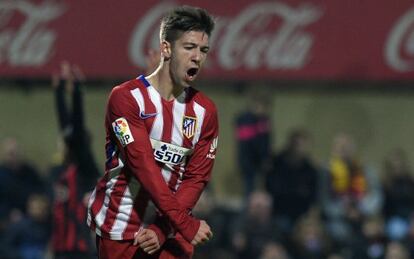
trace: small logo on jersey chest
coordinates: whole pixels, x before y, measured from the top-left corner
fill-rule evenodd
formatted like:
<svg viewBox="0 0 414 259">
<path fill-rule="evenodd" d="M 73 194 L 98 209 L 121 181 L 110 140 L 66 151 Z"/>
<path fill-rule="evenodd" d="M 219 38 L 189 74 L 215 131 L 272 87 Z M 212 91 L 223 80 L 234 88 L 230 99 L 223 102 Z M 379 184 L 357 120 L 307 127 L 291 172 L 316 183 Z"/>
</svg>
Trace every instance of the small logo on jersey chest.
<svg viewBox="0 0 414 259">
<path fill-rule="evenodd" d="M 183 118 L 182 129 L 183 135 L 187 137 L 188 138 L 192 138 L 194 135 L 196 130 L 197 122 L 197 118 L 188 116 L 184 116 Z"/>
<path fill-rule="evenodd" d="M 155 116 L 159 113 L 149 113 L 145 114 L 145 113 L 141 111 L 139 115 L 140 118 L 144 120 Z"/>
</svg>

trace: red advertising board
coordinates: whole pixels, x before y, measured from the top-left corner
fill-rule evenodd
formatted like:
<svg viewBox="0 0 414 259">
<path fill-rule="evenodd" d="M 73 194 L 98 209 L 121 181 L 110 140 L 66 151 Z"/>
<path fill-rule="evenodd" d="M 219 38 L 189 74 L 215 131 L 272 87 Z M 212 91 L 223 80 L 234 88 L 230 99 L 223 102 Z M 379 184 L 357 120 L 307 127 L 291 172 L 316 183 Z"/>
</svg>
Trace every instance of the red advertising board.
<svg viewBox="0 0 414 259">
<path fill-rule="evenodd" d="M 149 48 L 158 46 L 158 27 L 161 16 L 172 7 L 183 4 L 195 5 L 205 8 L 217 18 L 216 30 L 211 38 L 211 51 L 202 76 L 229 79 L 347 79 L 414 79 L 414 2 L 410 0 L 389 1 L 385 0 L 311 0 L 249 1 L 245 0 L 231 1 L 160 1 L 62 0 L 58 1 L 42 0 L 1 0 L 0 5 L 0 77 L 48 77 L 63 59 L 80 65 L 87 76 L 97 78 L 109 78 L 130 77 L 142 72 L 145 63 L 144 54 Z"/>
</svg>

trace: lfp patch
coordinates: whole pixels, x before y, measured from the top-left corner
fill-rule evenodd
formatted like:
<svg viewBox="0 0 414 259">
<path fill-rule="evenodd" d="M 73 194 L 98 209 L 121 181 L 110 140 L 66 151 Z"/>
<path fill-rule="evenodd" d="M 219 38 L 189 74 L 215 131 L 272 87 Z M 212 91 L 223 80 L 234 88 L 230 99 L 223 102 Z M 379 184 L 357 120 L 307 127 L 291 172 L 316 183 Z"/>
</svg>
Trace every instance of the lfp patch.
<svg viewBox="0 0 414 259">
<path fill-rule="evenodd" d="M 133 142 L 134 140 L 133 136 L 132 135 L 127 122 L 125 118 L 122 117 L 115 120 L 112 124 L 113 129 L 116 136 L 122 145 L 125 146 Z"/>
<path fill-rule="evenodd" d="M 188 138 L 190 138 L 194 136 L 197 124 L 197 118 L 193 117 L 185 116 L 183 118 L 182 131 L 184 135 Z"/>
</svg>

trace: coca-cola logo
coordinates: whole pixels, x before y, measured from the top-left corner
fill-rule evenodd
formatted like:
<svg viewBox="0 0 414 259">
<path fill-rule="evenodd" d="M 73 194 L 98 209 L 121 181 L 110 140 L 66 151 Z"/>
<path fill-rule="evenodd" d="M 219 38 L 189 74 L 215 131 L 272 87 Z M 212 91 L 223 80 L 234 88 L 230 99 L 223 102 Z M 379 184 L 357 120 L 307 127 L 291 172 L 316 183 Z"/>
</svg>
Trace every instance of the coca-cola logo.
<svg viewBox="0 0 414 259">
<path fill-rule="evenodd" d="M 410 9 L 402 16 L 398 20 L 392 29 L 387 40 L 385 47 L 385 58 L 388 65 L 392 68 L 401 72 L 414 71 L 414 7 Z"/>
<path fill-rule="evenodd" d="M 322 16 L 322 10 L 314 5 L 304 4 L 297 7 L 292 7 L 280 2 L 261 2 L 251 4 L 232 17 L 218 17 L 215 30 L 210 40 L 212 51 L 209 58 L 209 65 L 217 66 L 223 69 L 230 70 L 242 68 L 252 70 L 264 68 L 271 69 L 300 69 L 308 63 L 311 50 L 314 40 L 313 34 L 306 31 L 306 27 L 315 22 Z M 145 67 L 145 51 L 149 48 L 158 48 L 159 42 L 159 23 L 162 16 L 176 4 L 169 2 L 162 2 L 148 11 L 141 20 L 137 22 L 129 44 L 129 57 L 132 63 L 140 67 Z"/>
<path fill-rule="evenodd" d="M 50 59 L 53 52 L 53 48 L 56 37 L 56 33 L 46 27 L 47 23 L 63 14 L 64 8 L 62 4 L 49 1 L 45 1 L 39 4 L 35 4 L 27 1 L 4 0 L 0 2 L 0 64 L 4 63 L 8 63 L 12 66 L 16 67 L 23 66 L 40 66 L 45 64 Z M 23 16 L 23 21 L 16 22 L 16 16 L 19 14 L 18 20 Z"/>
</svg>

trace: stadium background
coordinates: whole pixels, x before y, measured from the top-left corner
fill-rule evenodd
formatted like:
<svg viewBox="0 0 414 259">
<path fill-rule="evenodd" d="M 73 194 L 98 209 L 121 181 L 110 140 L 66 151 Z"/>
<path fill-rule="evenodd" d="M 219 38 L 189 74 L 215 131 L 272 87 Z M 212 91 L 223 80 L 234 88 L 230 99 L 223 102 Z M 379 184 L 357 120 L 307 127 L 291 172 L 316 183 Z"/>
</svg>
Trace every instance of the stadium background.
<svg viewBox="0 0 414 259">
<path fill-rule="evenodd" d="M 409 157 L 414 157 L 414 140 L 412 135 L 414 124 L 410 111 L 414 110 L 414 94 L 408 86 L 402 89 L 398 87 L 402 83 L 394 82 L 388 84 L 385 89 L 378 89 L 378 85 L 371 85 L 350 83 L 339 90 L 333 81 L 322 90 L 310 82 L 300 87 L 292 87 L 290 82 L 274 82 L 262 86 L 267 90 L 271 89 L 271 93 L 274 104 L 272 110 L 275 133 L 274 149 L 278 149 L 284 144 L 288 132 L 295 127 L 304 125 L 314 136 L 313 157 L 323 163 L 328 160 L 333 136 L 339 131 L 349 132 L 356 137 L 360 154 L 364 160 L 373 166 L 381 167 L 384 156 L 391 149 L 401 147 L 408 151 Z M 25 89 L 13 84 L 1 88 L 0 103 L 0 114 L 3 121 L 0 126 L 2 138 L 13 136 L 20 142 L 28 159 L 43 169 L 49 167 L 55 153 L 58 136 L 53 103 L 53 93 L 46 83 L 36 88 Z M 234 131 L 234 116 L 242 109 L 246 99 L 227 83 L 203 83 L 200 89 L 207 93 L 216 103 L 219 110 L 220 122 L 220 146 L 212 178 L 214 188 L 221 198 L 236 198 L 240 193 L 240 175 L 237 168 Z M 92 133 L 94 150 L 100 166 L 104 164 L 104 137 L 103 122 L 106 99 L 111 87 L 109 83 L 102 83 L 102 86 L 90 87 L 86 83 L 85 100 L 85 109 L 88 126 Z"/>
<path fill-rule="evenodd" d="M 283 0 L 279 1 L 210 1 L 87 1 L 57 1 L 35 0 L 16 1 L 2 0 L 0 6 L 0 140 L 15 136 L 22 147 L 26 158 L 44 173 L 56 158 L 56 144 L 58 137 L 53 99 L 49 78 L 63 60 L 78 64 L 86 74 L 85 91 L 85 108 L 87 125 L 93 137 L 94 152 L 100 166 L 104 164 L 104 137 L 103 118 L 107 96 L 114 85 L 144 72 L 142 53 L 156 45 L 156 15 L 172 6 L 183 4 L 197 5 L 206 8 L 221 21 L 214 38 L 208 64 L 196 86 L 213 99 L 218 107 L 220 124 L 219 149 L 213 174 L 212 187 L 220 202 L 225 204 L 241 200 L 242 186 L 236 154 L 236 144 L 234 118 L 248 105 L 249 93 L 254 89 L 264 93 L 271 99 L 272 145 L 274 152 L 285 146 L 287 136 L 293 128 L 302 127 L 311 133 L 313 140 L 311 155 L 318 165 L 326 165 L 330 155 L 333 136 L 339 132 L 347 132 L 355 137 L 358 148 L 358 155 L 364 163 L 373 167 L 380 174 L 385 154 L 398 146 L 406 151 L 412 167 L 414 154 L 414 121 L 410 112 L 414 110 L 414 6 L 411 0 L 315 1 Z M 228 35 L 238 28 L 240 35 Z"/>
</svg>

